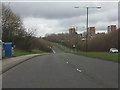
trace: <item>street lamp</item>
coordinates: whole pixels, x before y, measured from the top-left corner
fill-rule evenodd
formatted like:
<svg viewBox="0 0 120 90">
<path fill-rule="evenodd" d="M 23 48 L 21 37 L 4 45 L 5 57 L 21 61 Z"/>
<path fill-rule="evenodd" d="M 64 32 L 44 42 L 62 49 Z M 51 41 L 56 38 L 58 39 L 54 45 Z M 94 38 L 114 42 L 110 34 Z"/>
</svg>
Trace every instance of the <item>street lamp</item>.
<svg viewBox="0 0 120 90">
<path fill-rule="evenodd" d="M 86 24 L 87 33 L 86 33 L 86 53 L 88 48 L 87 43 L 88 43 L 88 10 L 89 10 L 89 8 L 97 8 L 97 9 L 100 9 L 101 8 L 100 6 L 97 6 L 97 7 L 84 7 L 84 8 L 86 8 L 87 11 L 86 13 L 87 13 L 87 23 Z M 73 8 L 81 8 L 77 6 Z M 83 8 L 83 7 L 82 8 Z"/>
</svg>

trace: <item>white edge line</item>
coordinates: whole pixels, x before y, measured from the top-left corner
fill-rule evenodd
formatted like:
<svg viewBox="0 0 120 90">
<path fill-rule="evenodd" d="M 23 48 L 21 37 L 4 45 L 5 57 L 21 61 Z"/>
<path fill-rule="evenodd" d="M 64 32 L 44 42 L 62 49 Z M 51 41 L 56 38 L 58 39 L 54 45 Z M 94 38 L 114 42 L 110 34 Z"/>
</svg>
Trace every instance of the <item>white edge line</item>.
<svg viewBox="0 0 120 90">
<path fill-rule="evenodd" d="M 94 2 L 120 2 L 118 0 L 114 1 L 53 1 L 55 0 L 51 1 L 36 1 L 38 0 L 32 1 L 24 1 L 26 0 L 22 1 L 13 1 L 7 0 L 5 1 L 0 1 L 3 2 L 91 2 L 89 3 Z"/>
<path fill-rule="evenodd" d="M 53 50 L 52 48 L 53 53 L 57 53 Z"/>
<path fill-rule="evenodd" d="M 77 71 L 82 72 L 82 70 L 78 69 L 77 70 Z"/>
</svg>

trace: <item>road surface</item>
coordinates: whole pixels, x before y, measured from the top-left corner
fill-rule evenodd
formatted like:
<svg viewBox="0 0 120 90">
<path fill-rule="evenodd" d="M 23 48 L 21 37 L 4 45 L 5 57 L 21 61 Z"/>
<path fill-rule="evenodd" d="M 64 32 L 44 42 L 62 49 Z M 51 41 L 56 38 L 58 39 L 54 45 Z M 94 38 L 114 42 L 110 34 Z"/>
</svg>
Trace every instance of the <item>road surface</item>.
<svg viewBox="0 0 120 90">
<path fill-rule="evenodd" d="M 114 62 L 107 61 L 98 59 L 85 57 L 83 56 L 79 56 L 67 53 L 64 53 L 59 50 L 60 49 L 54 48 L 55 53 L 53 54 L 52 54 L 41 56 L 36 57 L 26 61 L 16 66 L 3 74 L 3 88 L 117 88 L 118 86 L 118 64 Z"/>
</svg>

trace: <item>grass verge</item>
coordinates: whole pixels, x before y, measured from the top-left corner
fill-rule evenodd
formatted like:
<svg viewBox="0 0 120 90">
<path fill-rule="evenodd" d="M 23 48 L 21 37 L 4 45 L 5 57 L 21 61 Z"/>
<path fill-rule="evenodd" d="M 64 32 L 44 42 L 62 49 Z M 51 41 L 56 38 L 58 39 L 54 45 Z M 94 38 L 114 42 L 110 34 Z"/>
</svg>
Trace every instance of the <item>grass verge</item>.
<svg viewBox="0 0 120 90">
<path fill-rule="evenodd" d="M 39 50 L 37 50 L 35 49 L 30 52 L 24 51 L 26 50 L 14 49 L 14 55 L 12 55 L 16 57 L 19 56 L 31 54 L 36 54 L 47 53 Z"/>
<path fill-rule="evenodd" d="M 53 44 L 56 46 L 61 50 L 64 52 L 71 53 L 84 56 L 95 58 L 106 60 L 117 62 L 120 62 L 119 58 L 118 58 L 120 54 L 120 53 L 116 53 L 102 52 L 86 52 L 88 53 L 85 52 L 76 50 L 70 49 L 66 47 L 62 46 L 58 44 L 57 45 Z"/>
<path fill-rule="evenodd" d="M 101 59 L 108 60 L 112 61 L 117 62 L 119 61 L 118 56 L 120 54 L 116 53 L 112 53 L 102 52 L 86 52 L 88 53 L 84 52 L 79 52 L 81 51 L 77 52 L 74 52 L 74 54 L 81 55 L 89 57 L 97 58 Z"/>
</svg>

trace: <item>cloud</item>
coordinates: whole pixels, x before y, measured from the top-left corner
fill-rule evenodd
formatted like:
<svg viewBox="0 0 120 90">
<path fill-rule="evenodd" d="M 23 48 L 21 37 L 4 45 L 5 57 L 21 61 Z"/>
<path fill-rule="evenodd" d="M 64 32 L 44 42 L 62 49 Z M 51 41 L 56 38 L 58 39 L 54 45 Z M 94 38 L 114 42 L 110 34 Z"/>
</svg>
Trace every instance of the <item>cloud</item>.
<svg viewBox="0 0 120 90">
<path fill-rule="evenodd" d="M 86 23 L 86 6 L 99 6 L 103 7 L 99 10 L 95 8 L 89 8 L 89 26 L 95 26 L 97 31 L 98 30 L 104 31 L 106 30 L 108 25 L 113 24 L 119 25 L 118 24 L 118 3 L 116 2 L 58 2 L 60 3 L 56 2 L 11 2 L 10 5 L 11 8 L 14 12 L 22 17 L 25 27 L 30 28 L 34 28 L 38 29 L 36 33 L 37 36 L 43 36 L 46 34 L 64 32 L 68 32 L 68 28 L 73 26 L 78 27 L 78 31 L 85 31 Z M 81 8 L 76 9 L 73 7 L 78 6 Z M 6 2 L 5 4 L 7 4 Z"/>
<path fill-rule="evenodd" d="M 18 14 L 22 16 L 23 17 L 37 17 L 41 18 L 56 19 L 61 19 L 73 17 L 83 15 L 87 14 L 86 13 L 86 8 L 84 7 L 89 6 L 98 6 L 98 4 L 96 5 L 95 3 L 89 2 L 83 3 L 85 2 L 19 2 L 21 3 L 16 2 L 12 2 L 11 4 L 10 2 L 10 5 L 13 11 Z M 88 13 L 94 13 L 96 12 L 95 8 L 94 10 L 91 10 L 93 11 Z M 73 8 L 76 6 L 78 6 L 81 8 L 77 9 Z"/>
<path fill-rule="evenodd" d="M 6 1 L 13 2 L 11 1 L 18 2 L 25 2 L 23 1 L 27 2 L 34 1 L 32 0 L 3 0 L 1 1 Z M 65 1 L 63 0 L 43 0 L 46 1 Z M 38 2 L 40 1 L 44 1 L 42 0 L 34 0 Z M 68 1 L 73 1 L 71 0 L 65 0 Z"/>
<path fill-rule="evenodd" d="M 35 18 L 29 17 L 24 19 L 24 24 L 25 28 L 30 29 L 34 29 L 32 30 L 36 29 L 38 31 L 35 31 L 37 37 L 42 36 L 46 35 L 45 34 L 60 33 L 64 31 L 64 28 L 59 25 L 59 21 L 55 20 L 51 20 L 39 18 Z"/>
</svg>

